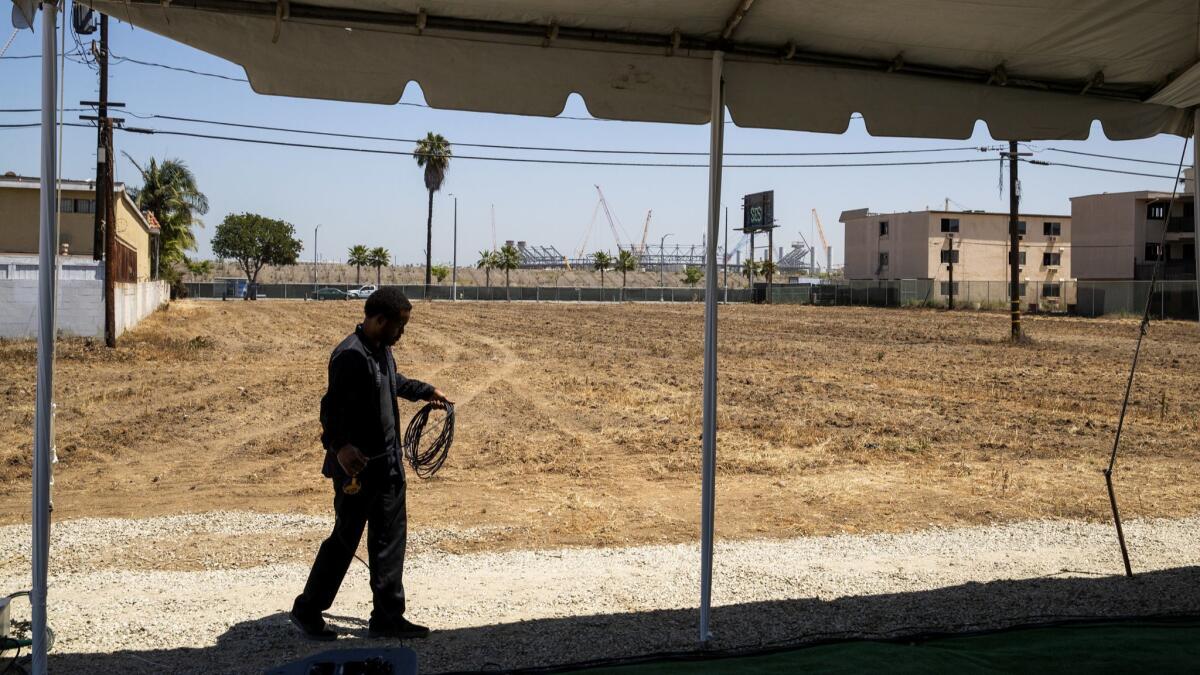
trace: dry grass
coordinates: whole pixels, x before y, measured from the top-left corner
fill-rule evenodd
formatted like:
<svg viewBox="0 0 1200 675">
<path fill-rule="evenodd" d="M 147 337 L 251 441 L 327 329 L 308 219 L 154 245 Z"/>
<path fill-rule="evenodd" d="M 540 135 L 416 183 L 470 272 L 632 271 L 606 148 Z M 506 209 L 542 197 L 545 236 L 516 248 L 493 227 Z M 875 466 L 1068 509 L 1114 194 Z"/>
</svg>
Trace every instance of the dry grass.
<svg viewBox="0 0 1200 675">
<path fill-rule="evenodd" d="M 725 306 L 721 308 L 718 533 L 736 537 L 893 530 L 1035 518 L 1107 518 L 1108 507 L 1100 471 L 1107 460 L 1137 324 L 1127 321 L 1025 318 L 1032 341 L 1010 346 L 1003 315 L 847 308 Z M 458 399 L 459 427 L 450 462 L 433 481 L 411 481 L 411 509 L 415 526 L 496 525 L 504 533 L 483 545 L 504 547 L 690 540 L 697 533 L 702 312 L 700 306 L 421 303 L 398 357 L 405 373 L 436 383 Z M 319 474 L 316 412 L 329 350 L 353 326 L 359 306 L 346 303 L 258 303 L 182 302 L 151 318 L 112 352 L 90 341 L 65 341 L 60 348 L 56 516 L 143 515 L 233 508 L 325 512 L 330 498 Z M 1200 335 L 1194 325 L 1168 322 L 1151 327 L 1117 474 L 1124 512 L 1131 516 L 1194 514 L 1200 506 L 1197 447 Z M 31 342 L 0 343 L 0 521 L 22 521 L 27 517 L 34 355 Z"/>
</svg>

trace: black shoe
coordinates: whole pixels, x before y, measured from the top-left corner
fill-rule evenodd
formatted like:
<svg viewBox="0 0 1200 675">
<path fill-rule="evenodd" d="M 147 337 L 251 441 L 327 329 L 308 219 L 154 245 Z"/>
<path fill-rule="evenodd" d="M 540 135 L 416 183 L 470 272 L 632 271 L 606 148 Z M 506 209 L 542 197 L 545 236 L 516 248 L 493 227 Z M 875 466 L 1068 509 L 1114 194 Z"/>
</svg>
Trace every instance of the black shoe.
<svg viewBox="0 0 1200 675">
<path fill-rule="evenodd" d="M 385 623 L 372 621 L 369 625 L 368 636 L 372 638 L 409 639 L 419 639 L 428 637 L 430 633 L 430 628 L 410 622 L 402 617 L 395 621 Z"/>
<path fill-rule="evenodd" d="M 327 627 L 322 617 L 318 613 L 314 618 L 297 612 L 294 607 L 288 614 L 291 623 L 298 628 L 308 639 L 319 641 L 334 641 L 337 637 L 337 633 Z"/>
</svg>

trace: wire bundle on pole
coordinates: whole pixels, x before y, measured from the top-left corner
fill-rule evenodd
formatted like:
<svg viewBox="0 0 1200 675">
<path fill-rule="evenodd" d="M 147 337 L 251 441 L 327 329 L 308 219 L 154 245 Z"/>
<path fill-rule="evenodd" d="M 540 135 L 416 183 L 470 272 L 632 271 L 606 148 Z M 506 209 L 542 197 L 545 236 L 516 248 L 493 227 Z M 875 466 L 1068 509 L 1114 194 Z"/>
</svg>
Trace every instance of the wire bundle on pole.
<svg viewBox="0 0 1200 675">
<path fill-rule="evenodd" d="M 402 451 L 413 470 L 420 478 L 430 478 L 439 470 L 447 458 L 454 435 L 455 414 L 453 403 L 429 403 L 413 416 L 406 429 L 403 440 Z M 431 411 L 444 408 L 445 414 L 440 429 L 431 444 L 425 449 L 421 450 L 421 442 Z"/>
</svg>

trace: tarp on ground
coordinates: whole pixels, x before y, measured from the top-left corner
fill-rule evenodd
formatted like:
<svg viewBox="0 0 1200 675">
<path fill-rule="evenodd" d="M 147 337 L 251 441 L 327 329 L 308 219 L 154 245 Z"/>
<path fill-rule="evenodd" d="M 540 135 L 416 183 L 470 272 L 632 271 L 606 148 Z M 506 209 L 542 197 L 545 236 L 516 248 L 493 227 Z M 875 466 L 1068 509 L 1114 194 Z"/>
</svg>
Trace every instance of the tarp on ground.
<svg viewBox="0 0 1200 675">
<path fill-rule="evenodd" d="M 561 112 L 570 93 L 580 93 L 593 116 L 611 119 L 704 124 L 709 119 L 711 52 L 725 51 L 726 100 L 732 119 L 740 126 L 839 133 L 860 112 L 871 135 L 943 138 L 969 138 L 978 119 L 985 121 L 994 139 L 1085 139 L 1095 119 L 1111 139 L 1141 138 L 1161 133 L 1191 134 L 1191 115 L 1184 109 L 1200 102 L 1200 71 L 1195 70 L 1200 42 L 1200 4 L 1193 0 L 895 0 L 884 2 L 851 0 L 320 0 L 304 3 L 281 0 L 95 0 L 90 4 L 110 15 L 240 64 L 258 93 L 390 104 L 399 100 L 409 83 L 416 82 L 434 108 L 552 116 Z"/>
</svg>

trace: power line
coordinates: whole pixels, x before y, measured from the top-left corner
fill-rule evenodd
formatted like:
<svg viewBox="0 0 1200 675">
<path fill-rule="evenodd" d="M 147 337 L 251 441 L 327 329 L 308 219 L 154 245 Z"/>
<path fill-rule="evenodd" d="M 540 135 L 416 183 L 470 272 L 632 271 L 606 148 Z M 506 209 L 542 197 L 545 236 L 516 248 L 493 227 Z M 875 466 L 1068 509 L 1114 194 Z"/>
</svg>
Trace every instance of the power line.
<svg viewBox="0 0 1200 675">
<path fill-rule="evenodd" d="M 418 139 L 376 136 L 280 127 L 157 114 L 142 115 L 131 113 L 135 117 L 156 119 L 279 132 L 387 142 L 416 143 Z M 579 148 L 450 142 L 451 146 L 494 149 L 550 152 L 676 156 L 707 156 L 709 152 Z M 821 152 L 739 152 L 723 153 L 727 156 L 751 156 L 776 157 L 914 154 L 940 152 L 974 151 L 987 152 L 996 148 L 973 146 L 957 146 L 940 148 Z"/>
<path fill-rule="evenodd" d="M 1176 167 L 1174 163 L 1127 157 L 1068 150 L 1059 148 L 1047 147 L 1042 150 L 1053 152 L 1100 158 L 1165 166 Z"/>
<path fill-rule="evenodd" d="M 404 143 L 417 143 L 419 139 L 367 135 L 291 128 L 150 113 L 146 114 L 125 110 L 125 114 L 142 119 L 155 119 L 267 131 L 363 140 Z M 582 148 L 451 142 L 451 146 L 487 149 L 595 154 L 681 156 L 708 156 L 709 152 Z M 849 156 L 870 155 L 915 154 L 970 151 L 989 152 L 997 148 L 978 146 L 954 146 L 936 148 L 812 152 L 728 152 L 724 156 L 765 157 Z M 7 112 L 36 112 L 36 109 L 0 109 L 0 113 Z"/>
<path fill-rule="evenodd" d="M 229 76 L 221 74 L 196 70 L 183 67 L 175 66 L 144 61 L 128 57 L 114 56 L 110 57 L 117 64 L 128 62 L 144 66 L 160 68 L 194 75 L 221 79 L 235 82 L 248 83 L 248 79 L 239 77 Z"/>
<path fill-rule="evenodd" d="M 1154 174 L 1099 167 L 1047 161 L 1043 160 L 1033 160 L 1021 159 L 1020 161 L 1035 165 L 1065 167 L 1101 172 L 1154 178 L 1176 181 L 1179 177 L 1173 176 Z"/>
<path fill-rule="evenodd" d="M 413 152 L 370 148 L 311 144 L 215 135 L 181 131 L 123 127 L 121 131 L 158 135 L 169 135 L 277 146 L 400 156 L 413 156 Z M 527 163 L 571 165 L 646 167 L 671 168 L 709 168 L 707 163 L 686 164 L 676 163 L 591 161 L 460 155 L 456 155 L 454 159 Z M 899 162 L 804 164 L 726 164 L 725 168 L 821 168 L 908 166 L 974 163 L 996 161 L 995 159 L 934 160 Z"/>
<path fill-rule="evenodd" d="M 130 127 L 118 127 L 120 131 L 150 135 L 166 135 L 274 146 L 397 156 L 413 156 L 413 152 L 393 150 L 299 143 L 283 141 L 203 134 L 192 132 Z M 725 168 L 785 169 L 794 168 L 856 168 L 971 164 L 997 161 L 990 158 L 971 159 L 906 161 L 895 162 L 828 163 L 812 164 L 725 164 Z M 630 162 L 570 160 L 461 155 L 456 155 L 455 159 L 502 162 L 562 165 L 644 167 L 651 168 L 709 168 L 707 163 L 684 164 L 680 163 Z M 1127 175 L 1176 180 L 1176 177 L 1073 164 L 1023 159 L 1021 161 L 1037 165 L 1062 167 Z M 0 124 L 0 129 L 18 129 L 39 127 L 41 122 Z M 61 122 L 61 126 L 91 128 L 95 125 Z"/>
</svg>

